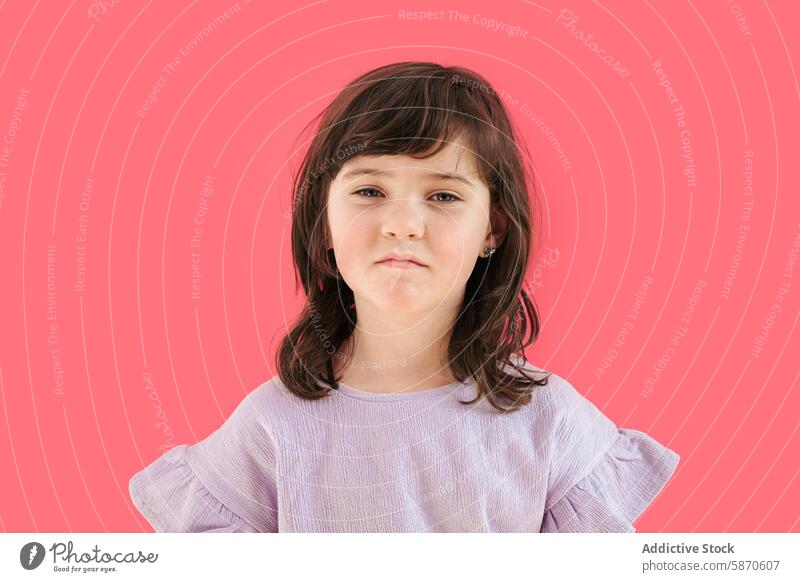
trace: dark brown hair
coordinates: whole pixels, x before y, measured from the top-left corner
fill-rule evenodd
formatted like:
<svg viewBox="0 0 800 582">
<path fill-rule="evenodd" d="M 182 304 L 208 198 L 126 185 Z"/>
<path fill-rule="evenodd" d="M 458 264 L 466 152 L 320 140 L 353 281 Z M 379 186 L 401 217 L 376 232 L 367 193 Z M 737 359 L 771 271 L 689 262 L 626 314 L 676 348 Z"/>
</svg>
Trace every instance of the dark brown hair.
<svg viewBox="0 0 800 582">
<path fill-rule="evenodd" d="M 321 119 L 293 182 L 292 252 L 295 266 L 308 301 L 282 341 L 276 358 L 279 377 L 290 391 L 305 399 L 319 399 L 338 387 L 339 378 L 334 377 L 333 357 L 343 357 L 338 351 L 351 334 L 357 321 L 353 292 L 337 272 L 326 215 L 328 188 L 344 164 L 352 157 L 403 154 L 423 159 L 434 155 L 454 139 L 461 137 L 474 154 L 480 174 L 490 190 L 492 210 L 508 217 L 508 232 L 492 257 L 479 259 L 466 285 L 465 296 L 450 337 L 447 355 L 451 373 L 460 382 L 473 378 L 479 393 L 469 404 L 484 396 L 500 412 L 512 412 L 529 403 L 535 386 L 546 385 L 549 374 L 537 380 L 520 369 L 525 362 L 524 349 L 535 341 L 540 331 L 539 315 L 524 285 L 532 243 L 530 192 L 535 192 L 529 163 L 524 163 L 515 133 L 500 98 L 485 79 L 469 69 L 425 62 L 400 62 L 377 68 L 350 82 L 314 120 Z"/>
</svg>

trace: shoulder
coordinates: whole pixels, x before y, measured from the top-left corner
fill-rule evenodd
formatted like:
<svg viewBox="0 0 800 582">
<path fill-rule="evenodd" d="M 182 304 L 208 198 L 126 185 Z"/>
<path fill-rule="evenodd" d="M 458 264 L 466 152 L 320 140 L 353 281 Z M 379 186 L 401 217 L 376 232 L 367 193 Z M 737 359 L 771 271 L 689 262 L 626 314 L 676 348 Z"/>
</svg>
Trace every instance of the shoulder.
<svg viewBox="0 0 800 582">
<path fill-rule="evenodd" d="M 241 419 L 239 424 L 245 423 L 258 428 L 269 433 L 271 438 L 277 443 L 281 435 L 290 434 L 298 423 L 303 423 L 320 414 L 322 404 L 326 400 L 307 400 L 291 392 L 282 381 L 278 375 L 274 375 L 249 392 L 242 400 L 233 414 Z"/>
<path fill-rule="evenodd" d="M 545 405 L 562 428 L 572 425 L 595 421 L 601 417 L 606 418 L 594 403 L 570 382 L 560 375 L 552 374 L 549 379 L 547 389 L 543 391 L 542 396 Z"/>
<path fill-rule="evenodd" d="M 570 458 L 575 462 L 589 465 L 602 455 L 616 437 L 618 428 L 615 423 L 600 410 L 594 403 L 563 376 L 527 362 L 522 367 L 526 374 L 540 378 L 543 374 L 547 374 L 547 384 L 535 388 L 531 403 L 527 406 L 528 422 L 541 446 L 548 450 L 550 458 L 565 460 Z"/>
<path fill-rule="evenodd" d="M 262 383 L 245 395 L 233 413 L 249 420 L 267 422 L 273 420 L 292 404 L 292 395 L 280 380 L 279 376 L 275 375 Z"/>
<path fill-rule="evenodd" d="M 240 455 L 271 456 L 278 447 L 279 422 L 286 417 L 282 409 L 286 408 L 288 399 L 280 394 L 280 387 L 276 385 L 275 378 L 270 378 L 243 396 L 227 415 L 222 423 L 201 440 L 190 447 L 188 455 L 190 462 L 202 463 L 209 459 L 228 454 L 235 450 Z"/>
<path fill-rule="evenodd" d="M 552 420 L 554 425 L 559 425 L 580 422 L 581 417 L 590 416 L 597 410 L 595 406 L 561 375 L 526 361 L 518 360 L 517 365 L 526 375 L 535 379 L 547 378 L 546 384 L 535 387 L 530 408 L 538 418 L 544 417 Z"/>
<path fill-rule="evenodd" d="M 598 423 L 606 425 L 610 422 L 606 416 L 602 414 L 596 405 L 564 377 L 552 371 L 545 369 L 526 361 L 521 367 L 528 375 L 532 375 L 537 378 L 547 376 L 547 384 L 535 388 L 532 403 L 537 415 L 543 415 L 552 420 L 553 429 L 563 429 L 575 425 L 581 425 L 585 427 L 586 423 Z"/>
</svg>

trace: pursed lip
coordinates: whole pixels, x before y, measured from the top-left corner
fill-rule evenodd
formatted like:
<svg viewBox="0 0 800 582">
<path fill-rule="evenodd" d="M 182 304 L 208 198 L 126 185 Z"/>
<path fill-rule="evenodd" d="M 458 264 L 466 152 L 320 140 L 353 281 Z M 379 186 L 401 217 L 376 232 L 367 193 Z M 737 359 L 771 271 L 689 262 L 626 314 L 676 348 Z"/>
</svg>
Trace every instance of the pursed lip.
<svg viewBox="0 0 800 582">
<path fill-rule="evenodd" d="M 406 255 L 390 254 L 377 261 L 377 263 L 381 263 L 392 260 L 399 261 L 406 261 L 410 262 L 419 266 L 425 267 L 427 265 L 417 258 L 411 255 Z"/>
</svg>

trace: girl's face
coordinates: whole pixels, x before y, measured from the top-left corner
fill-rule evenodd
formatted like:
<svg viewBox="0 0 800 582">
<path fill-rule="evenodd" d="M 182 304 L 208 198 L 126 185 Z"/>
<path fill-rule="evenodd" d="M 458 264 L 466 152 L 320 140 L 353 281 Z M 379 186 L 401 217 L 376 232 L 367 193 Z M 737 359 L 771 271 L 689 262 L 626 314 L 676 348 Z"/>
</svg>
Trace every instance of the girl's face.
<svg viewBox="0 0 800 582">
<path fill-rule="evenodd" d="M 408 314 L 461 305 L 466 283 L 484 246 L 496 247 L 502 237 L 490 235 L 490 191 L 479 177 L 473 154 L 466 148 L 451 142 L 435 156 L 423 160 L 403 155 L 357 156 L 344 165 L 331 184 L 328 195 L 327 216 L 336 260 L 341 276 L 354 292 L 356 302 L 367 301 L 388 314 Z M 390 254 L 411 258 L 418 263 L 383 261 Z"/>
</svg>

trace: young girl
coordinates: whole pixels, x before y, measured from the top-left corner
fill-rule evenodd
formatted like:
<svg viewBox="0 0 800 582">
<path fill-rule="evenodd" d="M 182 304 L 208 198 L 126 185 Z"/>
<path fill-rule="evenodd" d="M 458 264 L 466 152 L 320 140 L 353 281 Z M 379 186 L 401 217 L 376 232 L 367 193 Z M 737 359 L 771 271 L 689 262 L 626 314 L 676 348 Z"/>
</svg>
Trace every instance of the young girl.
<svg viewBox="0 0 800 582">
<path fill-rule="evenodd" d="M 527 363 L 523 351 L 539 337 L 539 316 L 523 284 L 532 245 L 530 172 L 502 103 L 487 80 L 467 69 L 422 62 L 402 62 L 378 68 L 349 83 L 324 112 L 294 183 L 292 253 L 308 302 L 282 342 L 277 357 L 278 374 L 247 395 L 223 425 L 198 444 L 176 446 L 132 477 L 129 491 L 136 506 L 158 532 L 631 532 L 636 519 L 660 492 L 675 469 L 680 457 L 641 431 L 619 428 L 563 378 Z"/>
</svg>

